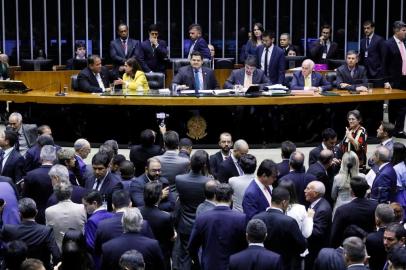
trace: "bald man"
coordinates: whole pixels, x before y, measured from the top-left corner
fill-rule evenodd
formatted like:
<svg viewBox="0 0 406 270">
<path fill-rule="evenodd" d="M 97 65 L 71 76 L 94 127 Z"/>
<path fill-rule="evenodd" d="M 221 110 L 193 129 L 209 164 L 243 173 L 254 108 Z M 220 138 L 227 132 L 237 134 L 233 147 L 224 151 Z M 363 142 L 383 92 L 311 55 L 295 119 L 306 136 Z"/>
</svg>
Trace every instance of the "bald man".
<svg viewBox="0 0 406 270">
<path fill-rule="evenodd" d="M 291 86 L 291 90 L 298 90 L 321 91 L 327 91 L 332 89 L 331 84 L 325 79 L 323 75 L 319 73 L 314 71 L 314 63 L 311 59 L 307 59 L 302 62 L 301 71 L 294 72 Z"/>
</svg>

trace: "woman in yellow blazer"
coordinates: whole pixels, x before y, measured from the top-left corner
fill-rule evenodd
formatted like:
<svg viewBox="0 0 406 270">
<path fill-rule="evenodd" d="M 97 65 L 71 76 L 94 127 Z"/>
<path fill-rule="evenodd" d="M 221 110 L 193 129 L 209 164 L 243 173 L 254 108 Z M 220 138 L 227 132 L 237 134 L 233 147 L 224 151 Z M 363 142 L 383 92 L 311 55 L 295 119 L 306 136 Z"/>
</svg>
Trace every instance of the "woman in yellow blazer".
<svg viewBox="0 0 406 270">
<path fill-rule="evenodd" d="M 121 78 L 115 81 L 115 84 L 122 84 L 123 86 L 123 90 L 126 89 L 131 93 L 143 91 L 144 93 L 148 91 L 149 89 L 148 81 L 147 80 L 145 74 L 142 70 L 138 62 L 134 57 L 130 58 L 125 62 L 124 67 L 125 72 L 122 79 Z"/>
</svg>

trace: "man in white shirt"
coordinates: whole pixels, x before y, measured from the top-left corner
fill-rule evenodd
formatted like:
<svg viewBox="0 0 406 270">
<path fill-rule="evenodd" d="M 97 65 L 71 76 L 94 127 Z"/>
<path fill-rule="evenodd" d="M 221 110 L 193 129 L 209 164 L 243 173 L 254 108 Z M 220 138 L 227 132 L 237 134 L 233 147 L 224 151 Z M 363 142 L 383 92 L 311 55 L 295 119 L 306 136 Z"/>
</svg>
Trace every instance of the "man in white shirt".
<svg viewBox="0 0 406 270">
<path fill-rule="evenodd" d="M 110 82 L 113 82 L 113 76 L 107 68 L 102 66 L 101 58 L 97 55 L 93 55 L 88 58 L 88 66 L 79 73 L 77 78 L 78 82 L 78 87 L 77 91 L 96 93 L 105 92 L 108 88 Z"/>
</svg>

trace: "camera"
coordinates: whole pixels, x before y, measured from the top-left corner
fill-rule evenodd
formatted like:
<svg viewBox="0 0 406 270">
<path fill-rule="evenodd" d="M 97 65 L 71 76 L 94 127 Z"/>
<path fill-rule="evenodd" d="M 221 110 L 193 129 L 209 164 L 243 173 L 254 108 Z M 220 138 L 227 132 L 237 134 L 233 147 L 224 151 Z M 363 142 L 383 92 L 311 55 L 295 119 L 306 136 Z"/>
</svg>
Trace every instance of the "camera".
<svg viewBox="0 0 406 270">
<path fill-rule="evenodd" d="M 158 125 L 162 127 L 165 126 L 165 120 L 168 116 L 169 118 L 169 114 L 163 113 L 165 112 L 159 112 L 161 113 L 156 113 L 156 117 L 157 119 Z"/>
</svg>

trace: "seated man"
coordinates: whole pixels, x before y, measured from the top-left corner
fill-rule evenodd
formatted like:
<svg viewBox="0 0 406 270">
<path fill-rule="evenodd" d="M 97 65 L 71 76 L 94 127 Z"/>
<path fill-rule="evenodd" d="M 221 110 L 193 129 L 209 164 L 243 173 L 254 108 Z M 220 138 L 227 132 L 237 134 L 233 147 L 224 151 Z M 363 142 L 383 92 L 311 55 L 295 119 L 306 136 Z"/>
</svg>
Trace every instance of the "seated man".
<svg viewBox="0 0 406 270">
<path fill-rule="evenodd" d="M 1 54 L 1 51 L 0 54 L 0 80 L 4 80 L 9 79 L 9 71 L 8 56 L 5 54 Z"/>
<path fill-rule="evenodd" d="M 353 50 L 347 51 L 346 60 L 346 64 L 341 65 L 336 71 L 337 75 L 336 84 L 338 89 L 342 89 L 354 91 L 367 91 L 367 84 L 368 80 L 366 74 L 366 70 L 363 66 L 359 66 L 358 63 L 359 58 L 357 53 Z"/>
<path fill-rule="evenodd" d="M 93 55 L 88 58 L 88 66 L 80 72 L 77 78 L 79 87 L 78 91 L 93 93 L 104 92 L 108 89 L 109 83 L 113 81 L 113 77 L 107 68 L 102 66 L 101 58 L 97 55 Z"/>
<path fill-rule="evenodd" d="M 67 60 L 66 69 L 76 69 L 75 65 L 74 64 L 75 60 L 82 61 L 87 61 L 86 54 L 86 46 L 84 43 L 80 42 L 77 42 L 75 46 L 75 56 L 72 58 Z"/>
<path fill-rule="evenodd" d="M 263 86 L 269 85 L 269 79 L 265 76 L 264 71 L 256 68 L 256 58 L 253 56 L 249 56 L 245 61 L 245 67 L 237 70 L 233 70 L 232 72 L 224 84 L 224 89 L 231 89 L 235 86 L 239 85 L 242 87 L 247 88 L 253 84 L 260 84 Z"/>
<path fill-rule="evenodd" d="M 302 70 L 298 71 L 293 74 L 293 78 L 291 84 L 291 90 L 302 90 L 323 91 L 327 91 L 332 89 L 331 84 L 325 79 L 323 75 L 313 70 L 315 65 L 313 61 L 309 59 L 305 59 L 302 64 Z"/>
<path fill-rule="evenodd" d="M 197 91 L 205 89 L 214 89 L 218 88 L 218 84 L 212 69 L 202 66 L 203 62 L 203 57 L 201 53 L 197 51 L 195 51 L 191 54 L 190 65 L 186 66 L 180 68 L 178 72 L 173 79 L 172 83 L 178 84 L 178 89 L 193 89 Z"/>
</svg>

